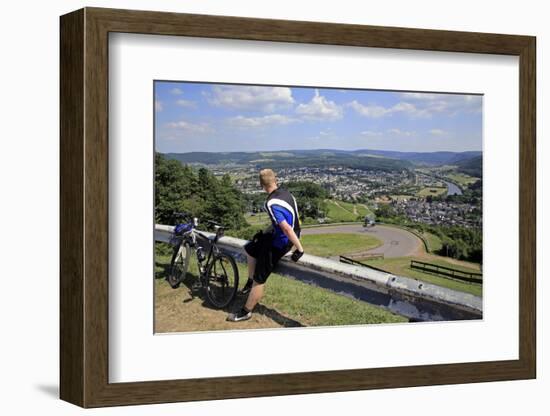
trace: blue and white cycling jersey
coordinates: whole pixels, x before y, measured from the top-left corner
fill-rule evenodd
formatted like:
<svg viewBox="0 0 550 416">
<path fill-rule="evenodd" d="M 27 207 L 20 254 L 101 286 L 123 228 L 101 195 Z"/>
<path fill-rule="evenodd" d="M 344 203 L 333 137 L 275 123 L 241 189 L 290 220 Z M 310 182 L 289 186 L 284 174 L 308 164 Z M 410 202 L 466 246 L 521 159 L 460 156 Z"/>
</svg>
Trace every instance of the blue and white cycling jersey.
<svg viewBox="0 0 550 416">
<path fill-rule="evenodd" d="M 299 237 L 300 230 L 300 226 L 299 222 L 297 204 L 295 199 L 289 191 L 284 189 L 278 188 L 269 195 L 265 204 L 265 208 L 270 217 L 274 230 L 273 246 L 280 249 L 286 247 L 289 243 L 289 239 L 283 232 L 279 225 L 282 221 L 286 221 L 294 230 Z"/>
</svg>

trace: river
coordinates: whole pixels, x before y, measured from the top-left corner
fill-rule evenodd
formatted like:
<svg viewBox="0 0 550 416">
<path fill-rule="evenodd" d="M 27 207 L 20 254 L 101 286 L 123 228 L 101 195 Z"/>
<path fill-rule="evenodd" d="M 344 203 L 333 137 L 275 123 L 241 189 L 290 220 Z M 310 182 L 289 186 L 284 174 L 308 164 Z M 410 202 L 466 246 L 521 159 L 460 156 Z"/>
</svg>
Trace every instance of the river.
<svg viewBox="0 0 550 416">
<path fill-rule="evenodd" d="M 447 190 L 447 195 L 462 195 L 463 193 L 461 189 L 455 184 L 451 182 L 446 181 L 442 181 L 447 185 L 448 192 Z"/>
</svg>

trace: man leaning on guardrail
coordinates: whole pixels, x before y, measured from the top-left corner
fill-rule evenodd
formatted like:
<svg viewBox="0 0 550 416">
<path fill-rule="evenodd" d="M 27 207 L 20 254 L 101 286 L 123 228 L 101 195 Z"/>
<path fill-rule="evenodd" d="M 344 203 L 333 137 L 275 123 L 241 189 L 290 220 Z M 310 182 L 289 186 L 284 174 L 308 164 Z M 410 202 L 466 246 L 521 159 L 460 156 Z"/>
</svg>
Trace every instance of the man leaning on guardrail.
<svg viewBox="0 0 550 416">
<path fill-rule="evenodd" d="M 234 322 L 250 319 L 254 308 L 263 296 L 265 282 L 280 259 L 291 250 L 292 246 L 296 248 L 291 257 L 293 261 L 298 261 L 303 254 L 303 248 L 299 239 L 300 231 L 300 224 L 296 200 L 289 191 L 278 187 L 275 173 L 270 169 L 262 169 L 259 174 L 260 184 L 263 190 L 268 193 L 264 208 L 268 212 L 272 225 L 267 229 L 256 234 L 251 242 L 247 243 L 244 248 L 247 254 L 248 270 L 248 281 L 242 290 L 242 294 L 249 294 L 246 303 L 239 311 L 228 315 L 227 320 Z"/>
</svg>

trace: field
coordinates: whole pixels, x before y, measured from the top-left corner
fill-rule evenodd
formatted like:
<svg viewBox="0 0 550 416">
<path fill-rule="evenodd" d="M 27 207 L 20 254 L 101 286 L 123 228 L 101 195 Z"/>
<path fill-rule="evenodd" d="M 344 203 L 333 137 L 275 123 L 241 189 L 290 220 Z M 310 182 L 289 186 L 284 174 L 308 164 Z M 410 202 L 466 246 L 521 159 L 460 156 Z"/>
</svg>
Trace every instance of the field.
<svg viewBox="0 0 550 416">
<path fill-rule="evenodd" d="M 330 222 L 347 222 L 362 221 L 366 215 L 373 215 L 372 211 L 364 204 L 344 202 L 343 201 L 326 199 L 325 201 L 327 205 L 327 211 L 326 215 L 330 220 Z"/>
<path fill-rule="evenodd" d="M 245 299 L 239 296 L 231 308 L 222 311 L 210 308 L 200 293 L 195 297 L 190 297 L 189 290 L 197 274 L 196 264 L 192 263 L 190 272 L 182 285 L 177 289 L 173 290 L 163 278 L 168 269 L 169 257 L 160 255 L 156 257 L 155 290 L 155 333 L 170 332 L 205 331 L 228 329 L 243 329 L 318 326 L 357 325 L 383 323 L 406 322 L 406 319 L 364 302 L 355 300 L 329 291 L 299 282 L 273 273 L 269 278 L 264 298 L 256 308 L 252 319 L 238 324 L 224 321 L 227 313 L 241 307 Z M 240 286 L 244 285 L 246 278 L 246 266 L 239 264 Z"/>
<path fill-rule="evenodd" d="M 462 187 L 467 187 L 467 186 L 476 182 L 480 179 L 466 174 L 456 172 L 452 173 L 451 173 L 444 175 L 448 178 Z"/>
<path fill-rule="evenodd" d="M 447 191 L 447 187 L 428 187 L 421 189 L 416 195 L 420 197 L 426 197 L 429 195 L 436 196 L 445 195 Z"/>
<path fill-rule="evenodd" d="M 480 273 L 479 265 L 448 259 L 441 256 L 431 255 L 422 255 L 424 256 L 390 258 L 371 260 L 362 260 L 366 263 L 394 274 L 414 278 L 419 280 L 462 292 L 470 293 L 478 296 L 482 296 L 482 285 L 478 284 L 464 282 L 410 268 L 410 260 L 416 260 L 465 271 Z"/>
<path fill-rule="evenodd" d="M 337 233 L 333 234 L 312 234 L 302 236 L 301 240 L 305 251 L 309 254 L 323 257 L 327 257 L 364 252 L 382 245 L 382 241 L 371 235 L 366 235 L 351 233 Z"/>
</svg>

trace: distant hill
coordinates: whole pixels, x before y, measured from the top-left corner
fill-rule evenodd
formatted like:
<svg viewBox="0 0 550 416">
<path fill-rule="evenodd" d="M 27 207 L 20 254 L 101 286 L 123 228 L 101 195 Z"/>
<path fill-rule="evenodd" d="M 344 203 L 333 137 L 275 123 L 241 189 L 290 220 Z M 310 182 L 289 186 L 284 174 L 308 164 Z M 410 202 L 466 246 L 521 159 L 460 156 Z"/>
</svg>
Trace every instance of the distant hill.
<svg viewBox="0 0 550 416">
<path fill-rule="evenodd" d="M 256 168 L 271 168 L 275 169 L 299 167 L 343 167 L 361 169 L 372 169 L 390 171 L 410 169 L 414 166 L 411 162 L 392 158 L 380 157 L 376 155 L 372 156 L 345 151 L 325 150 L 298 150 L 300 151 L 260 152 L 206 152 L 172 153 L 164 154 L 167 158 L 177 160 L 184 164 L 221 165 L 221 164 L 250 165 Z"/>
<path fill-rule="evenodd" d="M 448 151 L 426 152 L 403 152 L 395 151 L 373 150 L 358 150 L 354 153 L 369 153 L 369 154 L 409 161 L 415 164 L 438 165 L 454 164 L 458 161 L 473 158 L 471 157 L 481 156 L 481 151 L 476 151 L 454 152 Z"/>
<path fill-rule="evenodd" d="M 457 165 L 457 170 L 468 175 L 478 177 L 482 177 L 482 156 L 479 156 L 460 160 L 453 164 Z"/>
<path fill-rule="evenodd" d="M 328 149 L 316 149 L 314 150 L 295 150 L 252 152 L 205 152 L 171 153 L 164 154 L 167 158 L 174 159 L 186 164 L 201 164 L 206 165 L 235 164 L 239 165 L 248 164 L 260 168 L 285 168 L 306 166 L 311 167 L 330 167 L 334 166 L 364 169 L 374 169 L 390 171 L 407 169 L 411 169 L 416 165 L 434 165 L 454 164 L 458 161 L 468 160 L 474 157 L 480 157 L 481 153 L 476 151 L 462 152 L 402 152 L 364 149 L 351 151 Z"/>
</svg>

